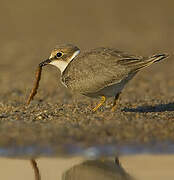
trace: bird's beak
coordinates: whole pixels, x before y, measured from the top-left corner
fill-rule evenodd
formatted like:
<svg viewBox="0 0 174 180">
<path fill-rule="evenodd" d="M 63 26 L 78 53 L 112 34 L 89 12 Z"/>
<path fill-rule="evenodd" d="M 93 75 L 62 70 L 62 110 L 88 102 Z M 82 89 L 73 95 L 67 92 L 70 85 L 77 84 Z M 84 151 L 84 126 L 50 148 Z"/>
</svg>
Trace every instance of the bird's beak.
<svg viewBox="0 0 174 180">
<path fill-rule="evenodd" d="M 45 60 L 38 65 L 41 67 L 48 65 L 50 63 L 52 59 L 47 59 Z"/>
</svg>

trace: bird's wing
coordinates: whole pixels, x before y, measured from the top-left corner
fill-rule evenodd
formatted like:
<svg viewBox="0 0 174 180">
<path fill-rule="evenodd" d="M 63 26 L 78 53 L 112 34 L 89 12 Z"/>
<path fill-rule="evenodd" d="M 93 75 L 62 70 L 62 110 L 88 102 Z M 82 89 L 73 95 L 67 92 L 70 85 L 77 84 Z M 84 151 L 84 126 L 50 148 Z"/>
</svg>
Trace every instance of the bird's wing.
<svg viewBox="0 0 174 180">
<path fill-rule="evenodd" d="M 144 62 L 142 57 L 131 55 L 128 54 L 114 49 L 104 48 L 98 48 L 85 53 L 74 59 L 68 66 L 64 72 L 62 77 L 62 81 L 71 89 L 74 91 L 77 91 L 85 94 L 86 93 L 93 93 L 113 84 L 118 83 L 129 76 L 129 74 L 135 73 L 137 71 L 142 67 L 147 66 L 147 62 Z"/>
</svg>

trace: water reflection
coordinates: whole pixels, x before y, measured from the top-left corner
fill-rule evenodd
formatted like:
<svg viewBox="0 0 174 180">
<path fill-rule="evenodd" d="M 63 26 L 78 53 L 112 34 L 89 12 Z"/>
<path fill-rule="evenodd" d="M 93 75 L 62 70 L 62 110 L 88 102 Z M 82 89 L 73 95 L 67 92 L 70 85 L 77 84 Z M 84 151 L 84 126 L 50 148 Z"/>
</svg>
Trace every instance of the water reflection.
<svg viewBox="0 0 174 180">
<path fill-rule="evenodd" d="M 80 179 L 84 180 L 88 178 L 89 179 L 101 179 L 130 180 L 135 178 L 137 180 L 155 180 L 153 179 L 163 180 L 165 179 L 170 180 L 174 179 L 174 174 L 173 170 L 174 162 L 174 155 L 137 155 L 133 156 L 120 156 L 120 163 L 117 158 L 115 163 L 114 161 L 114 157 L 108 157 L 108 159 L 87 160 L 82 157 L 60 158 L 37 158 L 35 162 L 33 160 L 32 167 L 28 158 L 27 160 L 21 159 L 16 159 L 0 158 L 0 168 L 1 172 L 0 179 L 7 180 L 12 180 L 10 179 L 18 180 L 22 179 L 29 180 L 50 180 L 55 179 L 59 180 L 74 179 Z M 34 173 L 38 172 L 38 176 L 34 177 Z M 36 170 L 40 170 L 41 177 L 40 179 L 39 172 Z M 31 168 L 34 167 L 35 171 Z M 34 163 L 37 162 L 37 165 Z"/>
<path fill-rule="evenodd" d="M 63 174 L 62 179 L 63 180 L 90 180 L 88 179 L 93 180 L 99 179 L 102 180 L 133 180 L 133 179 L 123 168 L 120 163 L 118 159 L 116 157 L 115 161 L 105 159 L 91 160 L 84 161 L 83 163 L 76 165 L 69 169 Z"/>
<path fill-rule="evenodd" d="M 37 167 L 37 163 L 35 159 L 31 159 L 30 161 L 34 171 L 35 180 L 41 180 L 41 177 L 38 166 Z"/>
<path fill-rule="evenodd" d="M 120 163 L 119 159 L 116 156 L 115 160 L 103 159 L 105 158 L 94 160 L 88 160 L 84 161 L 81 163 L 73 166 L 64 172 L 61 179 L 64 180 L 90 180 L 88 179 L 93 180 L 99 179 L 102 180 L 133 180 L 133 179 L 124 169 Z M 41 180 L 41 177 L 37 163 L 35 159 L 31 159 L 30 161 L 34 171 L 35 179 L 36 180 Z"/>
</svg>

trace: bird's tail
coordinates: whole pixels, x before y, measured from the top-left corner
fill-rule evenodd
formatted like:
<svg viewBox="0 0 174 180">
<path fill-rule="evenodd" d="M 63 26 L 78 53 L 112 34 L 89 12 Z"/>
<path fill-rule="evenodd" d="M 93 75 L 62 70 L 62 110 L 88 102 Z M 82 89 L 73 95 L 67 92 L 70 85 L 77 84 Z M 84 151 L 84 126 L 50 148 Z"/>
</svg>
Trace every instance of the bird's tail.
<svg viewBox="0 0 174 180">
<path fill-rule="evenodd" d="M 170 55 L 163 53 L 165 54 L 157 54 L 150 57 L 149 56 L 149 60 L 151 60 L 154 64 L 154 62 L 158 62 L 165 58 L 166 58 Z"/>
<path fill-rule="evenodd" d="M 163 59 L 168 57 L 170 55 L 166 54 L 162 53 L 164 54 L 157 54 L 143 59 L 143 61 L 138 65 L 137 70 L 139 70 L 149 66 L 154 63 L 157 62 L 161 61 Z"/>
<path fill-rule="evenodd" d="M 145 57 L 125 58 L 118 61 L 116 62 L 120 64 L 120 65 L 124 65 L 125 66 L 133 72 L 136 72 L 144 68 L 149 66 L 155 62 L 161 61 L 163 59 L 168 57 L 169 55 L 164 53 L 162 54 L 157 54 L 149 57 Z"/>
</svg>

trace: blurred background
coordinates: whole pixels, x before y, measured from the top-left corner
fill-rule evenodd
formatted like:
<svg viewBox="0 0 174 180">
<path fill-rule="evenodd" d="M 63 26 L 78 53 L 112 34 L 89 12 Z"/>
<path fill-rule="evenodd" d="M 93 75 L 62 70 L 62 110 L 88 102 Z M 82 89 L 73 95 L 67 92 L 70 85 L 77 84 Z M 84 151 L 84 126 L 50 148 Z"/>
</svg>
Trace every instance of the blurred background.
<svg viewBox="0 0 174 180">
<path fill-rule="evenodd" d="M 91 0 L 83 1 L 77 0 L 73 1 L 49 0 L 26 1 L 18 0 L 9 2 L 4 0 L 1 0 L 0 13 L 1 28 L 0 29 L 1 38 L 0 45 L 0 55 L 1 53 L 0 66 L 1 74 L 0 81 L 2 86 L 0 87 L 1 92 L 7 92 L 10 87 L 13 88 L 13 82 L 17 79 L 24 82 L 17 87 L 24 89 L 26 85 L 25 82 L 32 82 L 31 76 L 35 69 L 34 67 L 41 61 L 49 56 L 51 49 L 57 44 L 70 42 L 75 44 L 83 50 L 101 46 L 109 46 L 140 55 L 149 55 L 158 52 L 167 52 L 172 53 L 174 41 L 173 37 L 174 27 L 174 23 L 173 19 L 174 15 L 174 2 L 169 0 L 147 1 L 142 1 L 134 0 L 130 1 L 114 0 L 106 1 L 108 0 Z M 25 76 L 21 77 L 21 73 L 25 72 Z"/>
<path fill-rule="evenodd" d="M 32 47 L 37 49 L 37 53 L 42 57 L 47 55 L 46 51 L 44 55 L 43 48 L 48 49 L 58 43 L 67 42 L 72 42 L 83 48 L 89 48 L 99 46 L 114 46 L 140 52 L 148 51 L 153 51 L 159 49 L 165 50 L 173 44 L 172 36 L 174 27 L 173 16 L 174 14 L 173 9 L 174 5 L 173 1 L 165 1 L 161 0 L 155 1 L 141 1 L 135 0 L 131 1 L 111 0 L 109 2 L 105 0 L 94 0 L 82 1 L 78 0 L 72 1 L 65 0 L 33 1 L 32 0 L 28 1 L 17 0 L 9 3 L 9 2 L 1 0 L 1 9 L 0 13 L 1 23 L 1 30 L 0 28 L 2 46 L 7 48 L 7 44 L 11 42 L 11 48 L 15 47 L 15 43 L 22 47 L 28 46 L 28 54 L 32 54 Z"/>
</svg>

